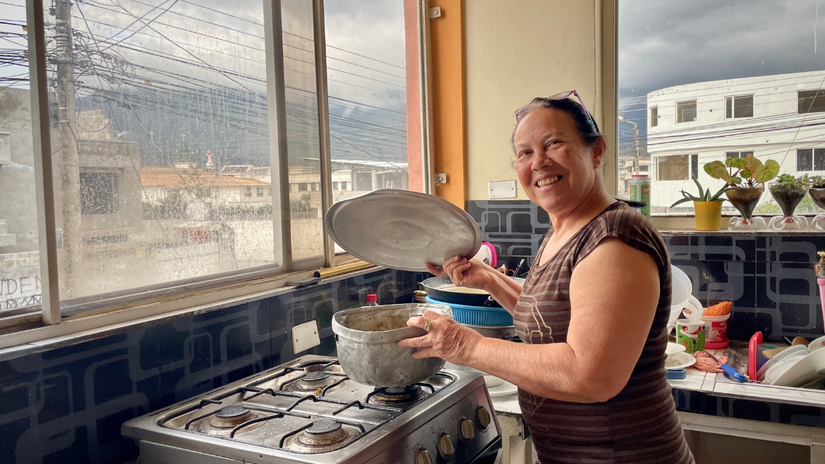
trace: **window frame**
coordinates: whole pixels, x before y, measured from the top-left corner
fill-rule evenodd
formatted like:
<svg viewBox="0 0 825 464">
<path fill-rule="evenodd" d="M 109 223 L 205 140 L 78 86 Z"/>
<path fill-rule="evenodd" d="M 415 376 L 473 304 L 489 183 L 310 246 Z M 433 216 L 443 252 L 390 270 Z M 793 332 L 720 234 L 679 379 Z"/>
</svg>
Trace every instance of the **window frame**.
<svg viewBox="0 0 825 464">
<path fill-rule="evenodd" d="M 58 280 L 57 235 L 47 81 L 44 0 L 26 0 L 30 83 L 35 181 L 42 294 L 42 304 L 0 316 L 0 350 L 36 342 L 63 345 L 119 330 L 124 326 L 206 310 L 217 305 L 238 304 L 278 293 L 287 281 L 324 267 L 331 267 L 352 258 L 348 256 L 338 257 L 325 225 L 322 256 L 301 260 L 292 260 L 289 214 L 282 214 L 280 224 L 275 224 L 275 233 L 281 236 L 282 265 L 274 269 L 249 269 L 244 272 L 227 272 L 164 285 L 162 290 L 144 292 L 139 288 L 125 293 L 130 295 L 114 295 L 110 302 L 105 299 L 94 304 L 101 309 L 83 313 L 83 317 L 72 317 L 61 310 Z M 289 171 L 284 157 L 278 157 L 278 153 L 285 153 L 286 137 L 280 136 L 285 133 L 284 66 L 280 1 L 264 2 L 265 45 L 276 52 L 267 54 L 267 88 L 270 99 L 269 131 L 276 135 L 270 146 L 273 160 L 279 159 L 278 176 L 274 176 L 267 197 L 275 199 L 271 189 L 279 189 L 281 203 L 289 211 Z M 332 169 L 329 127 L 324 0 L 312 0 L 317 103 L 318 107 L 321 206 L 325 212 L 332 204 Z M 418 47 L 418 72 L 421 88 L 429 91 L 427 79 L 430 49 Z M 429 131 L 422 130 L 422 161 L 427 172 L 432 164 L 432 154 Z M 430 31 L 419 2 L 418 45 L 428 43 Z M 430 99 L 421 97 L 420 102 L 421 119 L 431 126 Z M 425 182 L 425 193 L 432 193 Z"/>
<path fill-rule="evenodd" d="M 733 95 L 725 96 L 725 120 L 745 119 L 754 117 L 754 94 L 741 94 L 739 95 Z M 751 116 L 736 116 L 736 99 L 742 99 L 745 98 L 750 98 Z M 728 104 L 729 100 L 731 105 L 730 108 L 730 116 L 728 116 Z"/>
<path fill-rule="evenodd" d="M 658 105 L 655 105 L 650 107 L 650 113 L 649 117 L 650 123 L 650 128 L 657 127 L 658 125 Z"/>
</svg>

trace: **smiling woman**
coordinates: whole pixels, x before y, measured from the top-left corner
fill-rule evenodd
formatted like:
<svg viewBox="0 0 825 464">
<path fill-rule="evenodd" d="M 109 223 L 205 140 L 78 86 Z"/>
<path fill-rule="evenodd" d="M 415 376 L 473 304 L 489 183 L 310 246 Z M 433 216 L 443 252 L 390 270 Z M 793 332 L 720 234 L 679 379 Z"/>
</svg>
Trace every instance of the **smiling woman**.
<svg viewBox="0 0 825 464">
<path fill-rule="evenodd" d="M 515 329 L 523 344 L 485 337 L 451 319 L 429 312 L 409 320 L 408 325 L 429 329 L 426 335 L 397 342 L 402 347 L 416 347 L 415 357 L 436 357 L 484 371 L 518 386 L 522 414 L 531 431 L 541 462 L 656 462 L 693 463 L 693 459 L 676 416 L 664 367 L 671 294 L 671 276 L 668 252 L 662 238 L 645 217 L 608 194 L 599 171 L 606 147 L 596 125 L 582 104 L 569 98 L 538 98 L 517 112 L 517 124 L 512 138 L 519 181 L 530 199 L 549 214 L 551 226 L 524 283 L 514 281 L 478 260 L 456 256 L 447 260 L 442 267 L 428 266 L 430 271 L 440 276 L 448 275 L 455 285 L 483 289 L 513 315 Z M 622 350 L 615 349 L 614 327 L 622 327 Z"/>
</svg>

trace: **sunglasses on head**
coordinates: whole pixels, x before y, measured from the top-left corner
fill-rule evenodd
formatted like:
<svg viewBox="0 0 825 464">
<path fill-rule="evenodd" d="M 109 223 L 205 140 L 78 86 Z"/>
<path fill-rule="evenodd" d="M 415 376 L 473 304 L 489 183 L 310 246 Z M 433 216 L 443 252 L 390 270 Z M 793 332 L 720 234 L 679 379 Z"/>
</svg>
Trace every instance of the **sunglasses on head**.
<svg viewBox="0 0 825 464">
<path fill-rule="evenodd" d="M 515 111 L 515 117 L 518 122 L 521 117 L 526 111 L 537 103 L 552 101 L 557 101 L 566 99 L 572 96 L 576 97 L 582 109 L 589 119 L 594 123 L 591 116 L 581 98 L 576 90 L 570 90 L 547 97 L 536 97 L 528 104 Z"/>
</svg>

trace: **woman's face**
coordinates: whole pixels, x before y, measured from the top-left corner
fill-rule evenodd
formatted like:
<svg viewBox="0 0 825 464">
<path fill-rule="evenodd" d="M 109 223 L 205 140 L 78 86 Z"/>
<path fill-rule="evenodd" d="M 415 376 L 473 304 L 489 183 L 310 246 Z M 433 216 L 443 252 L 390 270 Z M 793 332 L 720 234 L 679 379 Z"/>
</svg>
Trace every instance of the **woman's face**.
<svg viewBox="0 0 825 464">
<path fill-rule="evenodd" d="M 514 141 L 517 173 L 521 184 L 530 199 L 545 210 L 554 215 L 563 214 L 576 208 L 593 189 L 597 182 L 601 182 L 597 172 L 604 150 L 604 143 L 599 139 L 593 149 L 584 143 L 576 129 L 575 120 L 567 113 L 557 109 L 541 108 L 530 112 L 520 122 L 515 133 Z"/>
</svg>

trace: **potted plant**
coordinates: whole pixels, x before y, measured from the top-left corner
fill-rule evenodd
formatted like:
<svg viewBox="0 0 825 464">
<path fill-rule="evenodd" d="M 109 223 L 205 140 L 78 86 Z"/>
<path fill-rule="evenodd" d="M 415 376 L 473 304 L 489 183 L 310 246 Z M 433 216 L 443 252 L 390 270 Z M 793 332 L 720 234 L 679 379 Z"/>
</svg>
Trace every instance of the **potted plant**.
<svg viewBox="0 0 825 464">
<path fill-rule="evenodd" d="M 811 184 L 806 174 L 797 178 L 790 174 L 781 174 L 776 182 L 771 183 L 769 187 L 771 194 L 782 210 L 784 216 L 776 216 L 771 220 L 770 227 L 777 230 L 800 229 L 807 229 L 807 220 L 802 216 L 794 217 L 793 214 L 798 205 L 806 195 L 811 185 Z"/>
<path fill-rule="evenodd" d="M 681 189 L 682 198 L 674 203 L 671 208 L 684 202 L 693 201 L 695 212 L 696 229 L 702 231 L 716 231 L 720 229 L 721 215 L 721 206 L 724 199 L 720 198 L 722 194 L 729 188 L 728 185 L 723 186 L 717 193 L 711 195 L 711 190 L 703 188 L 697 179 L 693 179 L 699 190 L 699 195 L 695 196 Z"/>
<path fill-rule="evenodd" d="M 711 177 L 724 180 L 729 187 L 725 192 L 728 199 L 741 214 L 742 218 L 735 218 L 731 220 L 731 228 L 754 228 L 753 212 L 764 190 L 764 183 L 776 177 L 779 172 L 779 164 L 773 160 L 767 160 L 764 164 L 750 153 L 746 158 L 733 158 L 729 157 L 724 161 L 714 161 L 704 165 L 704 169 Z M 757 227 L 766 226 L 761 218 Z"/>
<path fill-rule="evenodd" d="M 825 210 L 825 176 L 813 176 L 809 178 L 811 185 L 809 193 L 816 205 Z M 820 213 L 811 221 L 811 229 L 822 231 L 825 230 L 825 215 Z"/>
</svg>

